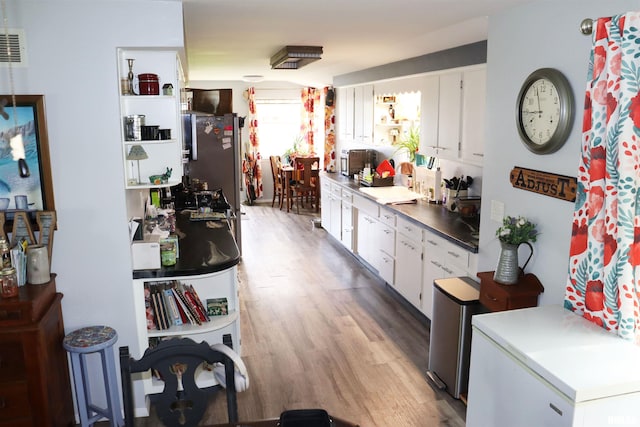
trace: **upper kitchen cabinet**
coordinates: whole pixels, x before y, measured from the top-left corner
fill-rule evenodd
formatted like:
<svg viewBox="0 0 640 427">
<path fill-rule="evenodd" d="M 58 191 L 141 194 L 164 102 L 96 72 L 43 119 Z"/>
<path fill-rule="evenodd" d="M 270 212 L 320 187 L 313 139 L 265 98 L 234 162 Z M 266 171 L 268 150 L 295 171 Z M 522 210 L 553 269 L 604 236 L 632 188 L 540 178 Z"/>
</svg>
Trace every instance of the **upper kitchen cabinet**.
<svg viewBox="0 0 640 427">
<path fill-rule="evenodd" d="M 427 155 L 481 165 L 483 158 L 486 87 L 486 67 L 484 66 L 452 71 L 425 77 L 422 84 L 422 108 L 421 147 L 420 151 Z"/>
<path fill-rule="evenodd" d="M 371 144 L 373 141 L 373 100 L 374 96 L 373 89 L 373 85 L 363 85 L 354 87 L 354 116 L 353 120 L 354 128 L 354 138 L 355 142 L 365 144 Z"/>
<path fill-rule="evenodd" d="M 461 150 L 460 154 L 463 161 L 475 164 L 482 166 L 485 135 L 486 87 L 486 66 L 481 68 L 465 71 L 463 75 L 462 125 L 461 134 Z"/>
<path fill-rule="evenodd" d="M 347 87 L 337 89 L 337 96 L 338 126 L 339 131 L 338 133 L 341 140 L 351 142 L 354 138 L 354 87 Z"/>
<path fill-rule="evenodd" d="M 182 134 L 180 93 L 184 86 L 184 78 L 177 50 L 165 49 L 120 48 L 117 52 L 121 120 L 120 130 L 125 176 L 125 188 L 136 189 L 171 186 L 179 183 L 182 177 Z M 129 79 L 132 75 L 133 83 L 130 88 Z M 168 170 L 171 176 L 165 180 Z"/>
</svg>

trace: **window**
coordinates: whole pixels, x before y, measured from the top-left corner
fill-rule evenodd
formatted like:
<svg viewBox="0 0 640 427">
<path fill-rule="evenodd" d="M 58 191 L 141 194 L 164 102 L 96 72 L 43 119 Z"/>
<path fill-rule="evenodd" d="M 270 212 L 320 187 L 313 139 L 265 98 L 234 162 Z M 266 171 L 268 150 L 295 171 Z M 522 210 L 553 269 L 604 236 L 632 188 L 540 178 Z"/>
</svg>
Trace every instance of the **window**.
<svg viewBox="0 0 640 427">
<path fill-rule="evenodd" d="M 266 158 L 272 155 L 278 155 L 282 156 L 286 150 L 292 147 L 294 142 L 300 133 L 301 104 L 300 100 L 256 100 L 256 107 L 259 125 L 258 126 L 260 149 L 262 157 Z"/>
</svg>

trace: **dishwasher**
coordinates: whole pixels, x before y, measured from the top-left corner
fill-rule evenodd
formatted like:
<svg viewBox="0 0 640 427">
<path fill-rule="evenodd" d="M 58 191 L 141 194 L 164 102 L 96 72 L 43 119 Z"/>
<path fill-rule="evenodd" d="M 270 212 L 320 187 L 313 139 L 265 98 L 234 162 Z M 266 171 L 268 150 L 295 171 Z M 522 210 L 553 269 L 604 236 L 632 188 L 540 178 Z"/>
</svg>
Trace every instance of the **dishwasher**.
<svg viewBox="0 0 640 427">
<path fill-rule="evenodd" d="M 433 312 L 431 323 L 427 377 L 440 389 L 446 390 L 453 398 L 465 400 L 468 386 L 469 368 L 471 344 L 471 316 L 484 311 L 479 301 L 479 284 L 467 277 L 455 277 L 434 280 L 433 295 Z"/>
</svg>

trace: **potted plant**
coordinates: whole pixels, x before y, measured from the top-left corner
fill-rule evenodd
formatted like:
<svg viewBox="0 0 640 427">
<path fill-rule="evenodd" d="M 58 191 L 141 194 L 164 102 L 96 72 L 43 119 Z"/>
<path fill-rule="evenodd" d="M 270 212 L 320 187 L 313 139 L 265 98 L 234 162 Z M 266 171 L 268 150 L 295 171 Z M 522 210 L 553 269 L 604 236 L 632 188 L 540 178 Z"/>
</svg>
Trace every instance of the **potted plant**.
<svg viewBox="0 0 640 427">
<path fill-rule="evenodd" d="M 494 281 L 503 284 L 513 284 L 517 283 L 520 273 L 524 273 L 524 269 L 530 260 L 533 254 L 533 248 L 530 242 L 536 242 L 538 233 L 534 224 L 522 216 L 516 217 L 507 216 L 503 220 L 503 225 L 496 230 L 496 235 L 501 243 L 501 251 L 499 260 L 494 275 Z M 518 256 L 518 249 L 521 244 L 526 244 L 530 250 L 530 254 L 522 268 L 519 267 Z"/>
<path fill-rule="evenodd" d="M 412 126 L 407 133 L 404 134 L 402 140 L 401 138 L 398 142 L 394 142 L 393 145 L 397 147 L 396 151 L 393 153 L 394 155 L 399 152 L 404 151 L 408 153 L 410 162 L 414 163 L 416 158 L 416 154 L 419 149 L 419 138 L 420 140 L 419 128 Z"/>
</svg>

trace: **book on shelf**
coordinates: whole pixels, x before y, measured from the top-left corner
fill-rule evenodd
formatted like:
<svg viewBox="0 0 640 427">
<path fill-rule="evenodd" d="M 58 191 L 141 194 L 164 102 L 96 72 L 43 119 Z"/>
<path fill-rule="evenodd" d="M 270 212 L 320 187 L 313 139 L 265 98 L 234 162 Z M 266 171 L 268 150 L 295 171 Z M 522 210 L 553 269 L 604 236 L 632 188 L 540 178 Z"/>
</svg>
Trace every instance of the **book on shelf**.
<svg viewBox="0 0 640 427">
<path fill-rule="evenodd" d="M 228 303 L 227 298 L 214 298 L 206 300 L 207 308 L 207 313 L 209 316 L 213 316 L 228 315 Z"/>
<path fill-rule="evenodd" d="M 184 306 L 190 315 L 192 320 L 191 324 L 201 325 L 202 322 L 199 316 L 195 307 L 189 300 L 186 295 L 182 284 L 178 282 L 175 287 L 176 292 L 178 295 Z"/>
<path fill-rule="evenodd" d="M 169 287 L 165 286 L 163 290 L 165 305 L 167 306 L 170 319 L 172 324 L 173 325 L 180 326 L 183 324 L 181 316 L 173 293 L 170 286 Z"/>
<path fill-rule="evenodd" d="M 199 299 L 198 295 L 191 290 L 188 285 L 181 284 L 181 288 L 182 292 L 185 296 L 188 303 L 192 310 L 201 322 L 205 322 L 209 321 L 208 317 L 206 314 L 206 312 L 201 309 L 201 302 L 199 303 Z"/>
<path fill-rule="evenodd" d="M 162 330 L 168 329 L 169 327 L 165 311 L 163 298 L 157 286 L 154 286 L 151 291 L 152 300 L 155 316 L 157 323 L 157 329 Z"/>
<path fill-rule="evenodd" d="M 189 291 L 194 298 L 196 304 L 198 309 L 205 321 L 209 321 L 210 320 L 208 314 L 207 315 L 207 310 L 201 299 L 197 293 L 193 285 L 189 284 L 188 287 Z"/>
<path fill-rule="evenodd" d="M 144 282 L 144 293 L 145 309 L 146 321 L 147 329 L 150 330 L 157 329 L 157 324 L 155 316 L 155 312 L 152 304 L 151 291 L 149 283 Z"/>
</svg>

